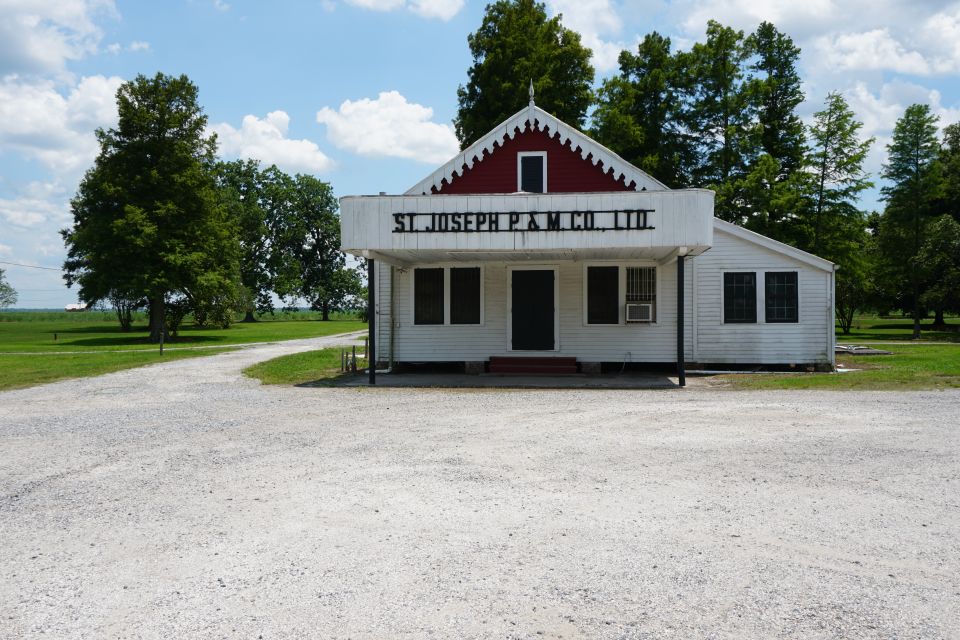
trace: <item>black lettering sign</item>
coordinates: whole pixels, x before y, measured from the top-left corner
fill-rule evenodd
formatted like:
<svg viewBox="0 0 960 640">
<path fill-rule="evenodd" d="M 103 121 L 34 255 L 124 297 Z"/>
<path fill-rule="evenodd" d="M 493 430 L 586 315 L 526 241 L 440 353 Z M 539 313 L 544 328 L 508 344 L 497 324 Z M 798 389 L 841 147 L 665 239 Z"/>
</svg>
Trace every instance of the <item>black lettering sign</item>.
<svg viewBox="0 0 960 640">
<path fill-rule="evenodd" d="M 633 209 L 629 210 L 537 212 L 523 214 L 517 213 L 485 213 L 473 212 L 451 213 L 392 213 L 394 224 L 392 233 L 496 233 L 559 232 L 651 230 L 655 228 L 649 224 L 649 216 L 655 211 L 651 209 Z M 520 221 L 525 214 L 526 220 Z M 506 229 L 502 226 L 505 221 Z"/>
</svg>

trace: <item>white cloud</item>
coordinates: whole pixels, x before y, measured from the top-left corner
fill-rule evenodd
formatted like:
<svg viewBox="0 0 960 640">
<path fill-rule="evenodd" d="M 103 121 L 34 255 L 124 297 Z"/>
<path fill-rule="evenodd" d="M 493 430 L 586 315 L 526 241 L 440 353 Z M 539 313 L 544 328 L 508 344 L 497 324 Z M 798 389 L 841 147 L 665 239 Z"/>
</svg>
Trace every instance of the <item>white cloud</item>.
<svg viewBox="0 0 960 640">
<path fill-rule="evenodd" d="M 381 92 L 375 101 L 367 98 L 355 101 L 344 101 L 337 111 L 326 107 L 317 112 L 317 122 L 327 125 L 327 137 L 336 147 L 361 155 L 378 157 L 399 157 L 430 163 L 446 162 L 459 151 L 459 145 L 451 126 L 432 122 L 433 109 L 409 101 L 397 91 Z"/>
<path fill-rule="evenodd" d="M 99 14 L 117 15 L 113 0 L 0 0 L 0 77 L 11 74 L 64 74 L 66 61 L 77 60 L 96 51 L 102 36 L 102 31 L 93 18 Z"/>
<path fill-rule="evenodd" d="M 3 244 L 0 244 L 0 256 L 12 256 L 13 250 L 11 246 Z"/>
<path fill-rule="evenodd" d="M 548 0 L 548 5 L 552 14 L 561 14 L 564 26 L 581 34 L 582 42 L 593 51 L 592 63 L 599 72 L 607 72 L 617 67 L 617 59 L 621 51 L 630 47 L 622 42 L 605 40 L 605 36 L 617 35 L 622 30 L 622 22 L 617 9 L 609 0 Z"/>
<path fill-rule="evenodd" d="M 884 28 L 860 33 L 847 33 L 821 38 L 815 41 L 816 55 L 820 56 L 820 64 L 839 70 L 889 70 L 900 73 L 919 75 L 926 75 L 930 73 L 930 65 L 920 52 L 913 50 L 908 50 L 892 36 L 888 29 Z"/>
<path fill-rule="evenodd" d="M 286 112 L 278 110 L 269 113 L 262 119 L 252 115 L 244 116 L 239 130 L 226 123 L 215 124 L 210 128 L 217 134 L 221 155 L 256 159 L 267 165 L 274 164 L 285 170 L 315 173 L 323 173 L 333 168 L 334 162 L 319 149 L 318 145 L 307 139 L 291 139 L 287 137 L 290 119 Z"/>
<path fill-rule="evenodd" d="M 111 43 L 104 48 L 106 52 L 112 55 L 118 55 L 122 50 L 122 46 L 118 43 Z"/>
<path fill-rule="evenodd" d="M 231 5 L 223 0 L 213 0 L 213 7 L 219 11 L 224 12 L 228 11 L 231 7 Z"/>
<path fill-rule="evenodd" d="M 150 49 L 150 43 L 143 41 L 134 41 L 130 43 L 128 49 L 132 52 L 145 51 Z"/>
<path fill-rule="evenodd" d="M 116 77 L 91 76 L 83 78 L 65 97 L 55 87 L 52 81 L 29 82 L 13 77 L 0 80 L 0 148 L 7 152 L 13 151 L 40 162 L 58 173 L 69 173 L 84 169 L 93 161 L 98 149 L 94 134 L 96 127 L 112 127 L 116 122 L 115 94 L 122 80 Z"/>
<path fill-rule="evenodd" d="M 443 21 L 448 21 L 456 15 L 464 7 L 464 0 L 410 0 L 408 6 L 411 11 L 423 17 L 430 18 L 437 18 Z"/>
<path fill-rule="evenodd" d="M 59 182 L 48 183 L 35 182 L 28 184 L 23 194 L 8 199 L 0 197 L 0 219 L 16 227 L 24 229 L 35 229 L 44 225 L 55 225 L 62 226 L 69 222 L 70 218 L 68 206 L 68 198 Z"/>
<path fill-rule="evenodd" d="M 416 14 L 426 18 L 436 18 L 446 22 L 454 17 L 464 6 L 464 0 L 344 0 L 349 4 L 365 9 L 384 12 L 404 8 Z"/>
</svg>

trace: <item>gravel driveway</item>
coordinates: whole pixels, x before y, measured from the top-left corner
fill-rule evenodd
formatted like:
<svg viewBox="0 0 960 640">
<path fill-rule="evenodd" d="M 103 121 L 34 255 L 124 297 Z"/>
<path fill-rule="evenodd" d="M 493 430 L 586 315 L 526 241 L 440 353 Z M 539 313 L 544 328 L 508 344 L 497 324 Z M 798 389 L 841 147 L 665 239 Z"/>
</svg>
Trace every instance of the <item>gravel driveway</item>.
<svg viewBox="0 0 960 640">
<path fill-rule="evenodd" d="M 898 393 L 743 392 L 704 388 L 649 391 L 569 390 L 559 391 L 285 388 L 263 387 L 239 374 L 244 365 L 294 350 L 335 343 L 329 338 L 252 349 L 0 394 L 0 638 L 100 638 L 958 638 L 960 628 L 960 392 Z"/>
</svg>

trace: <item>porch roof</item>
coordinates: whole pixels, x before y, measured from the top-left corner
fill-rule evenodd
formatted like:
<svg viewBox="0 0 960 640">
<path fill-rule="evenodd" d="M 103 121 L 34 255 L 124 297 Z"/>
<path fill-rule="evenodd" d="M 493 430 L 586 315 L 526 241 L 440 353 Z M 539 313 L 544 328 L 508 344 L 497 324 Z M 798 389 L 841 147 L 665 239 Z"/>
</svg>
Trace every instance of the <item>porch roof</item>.
<svg viewBox="0 0 960 640">
<path fill-rule="evenodd" d="M 564 194 L 494 194 L 455 196 L 352 196 L 341 198 L 341 239 L 343 251 L 401 266 L 419 263 L 503 261 L 520 262 L 605 259 L 669 261 L 677 255 L 696 255 L 710 248 L 713 238 L 713 191 L 699 189 L 636 192 Z"/>
</svg>

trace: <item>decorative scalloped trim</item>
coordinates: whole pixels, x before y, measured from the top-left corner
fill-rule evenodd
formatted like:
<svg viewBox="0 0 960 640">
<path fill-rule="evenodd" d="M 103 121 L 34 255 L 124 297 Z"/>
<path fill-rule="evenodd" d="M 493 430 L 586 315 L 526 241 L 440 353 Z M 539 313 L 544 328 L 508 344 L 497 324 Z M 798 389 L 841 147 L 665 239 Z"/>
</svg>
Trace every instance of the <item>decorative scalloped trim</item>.
<svg viewBox="0 0 960 640">
<path fill-rule="evenodd" d="M 404 195 L 429 195 L 442 189 L 444 181 L 449 184 L 455 176 L 462 177 L 466 171 L 472 170 L 475 164 L 484 160 L 484 153 L 492 155 L 505 139 L 515 139 L 517 132 L 536 131 L 550 132 L 551 137 L 558 137 L 561 145 L 566 146 L 569 140 L 572 152 L 579 150 L 582 159 L 589 160 L 594 166 L 601 165 L 609 172 L 612 168 L 612 177 L 618 182 L 622 179 L 625 185 L 633 184 L 636 191 L 647 190 L 667 190 L 666 186 L 648 174 L 629 163 L 612 151 L 536 106 L 532 105 L 525 108 L 493 129 L 488 134 L 466 149 L 407 191 Z"/>
</svg>

